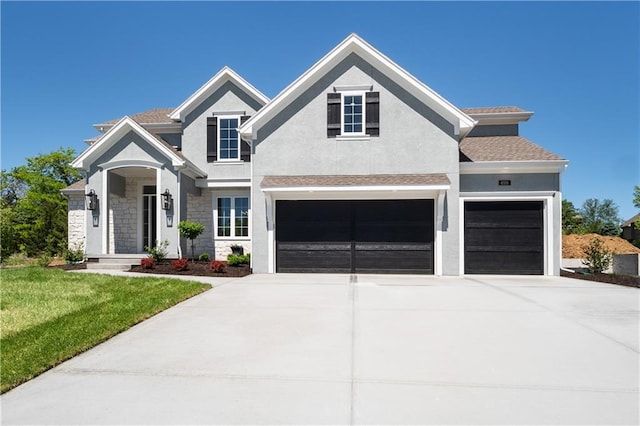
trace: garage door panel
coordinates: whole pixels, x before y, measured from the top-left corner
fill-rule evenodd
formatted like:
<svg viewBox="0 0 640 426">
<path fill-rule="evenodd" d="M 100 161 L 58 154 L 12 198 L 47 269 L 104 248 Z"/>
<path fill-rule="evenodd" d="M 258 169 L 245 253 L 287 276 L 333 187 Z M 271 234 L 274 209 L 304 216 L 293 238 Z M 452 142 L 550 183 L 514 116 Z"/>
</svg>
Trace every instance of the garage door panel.
<svg viewBox="0 0 640 426">
<path fill-rule="evenodd" d="M 465 251 L 465 273 L 506 274 L 544 274 L 544 261 L 543 210 L 543 203 L 538 201 L 511 201 L 499 202 L 465 202 L 465 227 L 464 231 Z"/>
<path fill-rule="evenodd" d="M 301 201 L 276 201 L 276 229 L 277 271 L 282 272 L 380 272 L 392 272 L 433 273 L 433 200 L 347 200 L 329 201 L 305 200 Z M 337 243 L 347 243 L 343 246 Z"/>
</svg>

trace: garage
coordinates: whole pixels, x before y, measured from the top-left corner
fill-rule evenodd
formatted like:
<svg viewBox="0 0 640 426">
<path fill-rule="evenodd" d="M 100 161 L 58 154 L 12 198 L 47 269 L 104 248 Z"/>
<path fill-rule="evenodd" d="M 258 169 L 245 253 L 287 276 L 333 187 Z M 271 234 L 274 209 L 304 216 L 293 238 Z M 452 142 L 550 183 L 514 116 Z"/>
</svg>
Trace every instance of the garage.
<svg viewBox="0 0 640 426">
<path fill-rule="evenodd" d="M 369 273 L 396 273 L 433 274 L 434 200 L 278 200 L 276 204 L 276 272 Z"/>
<path fill-rule="evenodd" d="M 535 275 L 544 274 L 544 242 L 543 201 L 467 201 L 464 205 L 464 265 L 466 274 L 522 274 Z"/>
</svg>

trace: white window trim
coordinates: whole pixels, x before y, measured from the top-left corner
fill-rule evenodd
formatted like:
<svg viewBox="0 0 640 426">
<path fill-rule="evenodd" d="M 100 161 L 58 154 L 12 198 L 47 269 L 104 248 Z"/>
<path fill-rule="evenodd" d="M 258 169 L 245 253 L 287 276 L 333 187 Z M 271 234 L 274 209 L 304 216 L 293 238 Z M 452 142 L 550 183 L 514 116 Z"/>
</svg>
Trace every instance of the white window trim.
<svg viewBox="0 0 640 426">
<path fill-rule="evenodd" d="M 241 162 L 241 140 L 239 130 L 241 115 L 222 115 L 216 116 L 217 122 L 217 162 Z M 222 119 L 238 119 L 238 128 L 236 128 L 237 134 L 238 144 L 237 148 L 238 154 L 237 158 L 221 158 L 221 130 L 222 132 L 221 124 Z"/>
<path fill-rule="evenodd" d="M 251 240 L 252 231 L 251 208 L 251 198 L 250 194 L 239 194 L 235 193 L 231 194 L 216 194 L 213 198 L 213 240 L 242 240 L 247 241 Z M 218 236 L 218 198 L 231 198 L 231 236 Z M 235 198 L 248 198 L 248 209 L 247 213 L 248 217 L 248 236 L 235 236 Z"/>
<path fill-rule="evenodd" d="M 341 126 L 341 133 L 337 136 L 344 139 L 349 139 L 353 137 L 359 138 L 368 136 L 366 133 L 366 91 L 362 91 L 346 91 L 340 92 L 341 96 L 340 110 Z M 345 132 L 344 113 L 345 100 L 345 96 L 362 96 L 362 132 Z"/>
</svg>

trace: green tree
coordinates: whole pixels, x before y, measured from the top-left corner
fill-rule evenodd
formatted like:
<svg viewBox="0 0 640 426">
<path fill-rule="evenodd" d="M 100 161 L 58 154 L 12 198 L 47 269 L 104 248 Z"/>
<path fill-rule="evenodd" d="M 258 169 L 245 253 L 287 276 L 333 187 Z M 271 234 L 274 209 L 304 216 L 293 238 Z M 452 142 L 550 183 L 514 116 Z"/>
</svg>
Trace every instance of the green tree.
<svg viewBox="0 0 640 426">
<path fill-rule="evenodd" d="M 571 201 L 566 200 L 562 200 L 562 228 L 563 234 L 571 234 L 582 233 L 582 218 L 577 210 Z"/>
<path fill-rule="evenodd" d="M 620 234 L 620 225 L 621 221 L 619 217 L 618 207 L 612 199 L 605 199 L 601 201 L 597 199 L 587 199 L 583 204 L 579 214 L 582 216 L 583 224 L 586 233 L 594 233 L 602 235 L 610 235 L 614 236 Z"/>
<path fill-rule="evenodd" d="M 51 255 L 60 253 L 66 248 L 67 234 L 67 201 L 59 191 L 80 179 L 80 173 L 69 165 L 76 155 L 72 148 L 59 148 L 58 150 L 26 159 L 26 165 L 17 166 L 8 172 L 2 170 L 0 188 L 2 213 L 1 234 L 3 258 L 19 249 L 29 256 L 33 256 L 44 253 Z"/>
<path fill-rule="evenodd" d="M 203 233 L 205 229 L 204 225 L 196 222 L 186 221 L 181 221 L 178 225 L 179 231 L 182 237 L 191 240 L 192 259 L 195 259 L 195 245 L 194 241 L 197 237 Z"/>
<path fill-rule="evenodd" d="M 635 185 L 637 186 L 634 186 L 634 194 L 633 203 L 636 208 L 640 209 L 640 186 Z M 635 222 L 635 228 L 640 230 L 640 216 Z"/>
</svg>

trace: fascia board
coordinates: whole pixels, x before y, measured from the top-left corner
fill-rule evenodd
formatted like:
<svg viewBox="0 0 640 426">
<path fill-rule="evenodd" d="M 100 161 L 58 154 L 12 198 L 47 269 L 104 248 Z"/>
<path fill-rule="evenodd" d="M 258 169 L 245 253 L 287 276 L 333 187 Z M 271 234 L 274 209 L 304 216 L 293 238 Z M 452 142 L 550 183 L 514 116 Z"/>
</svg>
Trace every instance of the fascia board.
<svg viewBox="0 0 640 426">
<path fill-rule="evenodd" d="M 271 119 L 280 111 L 280 104 L 286 104 L 288 98 L 294 98 L 308 88 L 316 79 L 316 75 L 322 75 L 346 57 L 350 53 L 358 54 L 380 69 L 393 80 L 410 93 L 419 95 L 419 99 L 431 107 L 435 107 L 438 112 L 453 123 L 455 128 L 464 135 L 472 129 L 477 122 L 445 99 L 365 41 L 355 34 L 351 34 L 343 41 L 282 91 L 255 115 L 242 125 L 239 132 L 244 140 L 253 137 L 253 127 L 259 128 L 262 123 Z"/>
<path fill-rule="evenodd" d="M 239 179 L 211 179 L 201 178 L 196 180 L 196 187 L 203 188 L 251 188 L 251 180 L 249 179 L 237 180 Z"/>
<path fill-rule="evenodd" d="M 169 118 L 176 121 L 183 121 L 184 117 L 190 112 L 201 102 L 209 96 L 226 81 L 232 81 L 236 83 L 249 94 L 264 105 L 269 102 L 269 98 L 227 66 L 225 66 L 206 83 L 202 86 L 173 111 L 169 114 Z"/>
<path fill-rule="evenodd" d="M 460 174 L 483 174 L 506 173 L 563 173 L 567 167 L 569 162 L 566 160 L 551 160 L 547 161 L 508 161 L 460 163 Z"/>
<path fill-rule="evenodd" d="M 496 113 L 488 113 L 474 114 L 469 116 L 476 120 L 479 125 L 507 124 L 516 124 L 520 122 L 528 121 L 535 112 L 526 111 L 528 112 L 524 112 Z"/>
</svg>

